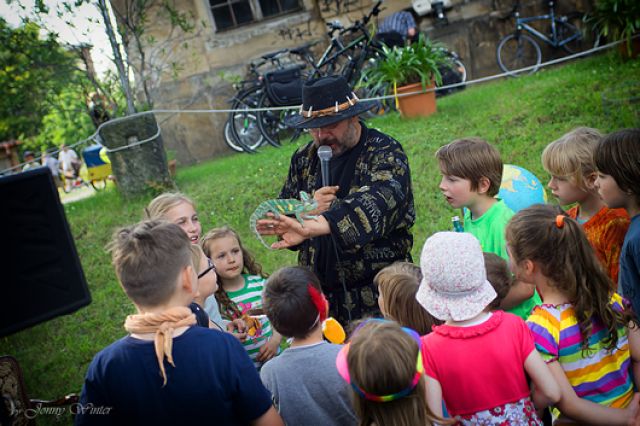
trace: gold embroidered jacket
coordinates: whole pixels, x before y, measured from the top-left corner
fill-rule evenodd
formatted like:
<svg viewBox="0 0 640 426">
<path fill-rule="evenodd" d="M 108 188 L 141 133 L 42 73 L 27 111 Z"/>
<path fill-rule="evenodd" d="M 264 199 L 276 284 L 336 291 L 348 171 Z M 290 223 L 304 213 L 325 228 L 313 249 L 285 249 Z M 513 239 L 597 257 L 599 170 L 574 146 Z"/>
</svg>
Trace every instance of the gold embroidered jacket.
<svg viewBox="0 0 640 426">
<path fill-rule="evenodd" d="M 308 240 L 296 248 L 299 252 L 298 261 L 301 266 L 309 266 L 318 274 L 326 292 L 343 287 L 338 276 L 343 273 L 347 288 L 355 288 L 371 284 L 374 276 L 382 268 L 396 261 L 411 261 L 411 251 L 413 239 L 410 229 L 416 220 L 409 164 L 402 146 L 394 139 L 376 130 L 366 128 L 363 123 L 360 142 L 352 150 L 356 156 L 353 175 L 347 188 L 343 188 L 342 181 L 338 200 L 323 215 L 330 224 L 332 237 L 322 237 Z M 317 157 L 317 148 L 310 142 L 293 154 L 287 180 L 280 193 L 279 198 L 295 198 L 300 191 L 311 193 L 321 186 L 320 162 Z M 331 238 L 335 242 L 336 250 L 331 246 Z"/>
</svg>

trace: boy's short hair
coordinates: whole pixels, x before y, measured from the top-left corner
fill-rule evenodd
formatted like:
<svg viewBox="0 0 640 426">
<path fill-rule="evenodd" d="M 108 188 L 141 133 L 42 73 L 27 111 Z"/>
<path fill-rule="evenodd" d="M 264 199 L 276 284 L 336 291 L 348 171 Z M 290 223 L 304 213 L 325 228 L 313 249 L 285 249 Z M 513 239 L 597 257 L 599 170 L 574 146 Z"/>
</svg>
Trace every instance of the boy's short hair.
<svg viewBox="0 0 640 426">
<path fill-rule="evenodd" d="M 603 137 L 601 133 L 596 129 L 585 127 L 580 127 L 571 131 L 545 147 L 541 157 L 542 163 L 546 171 L 552 175 L 562 177 L 573 178 L 575 185 L 582 189 L 586 189 L 584 182 L 584 178 L 596 171 L 595 162 L 593 156 L 596 147 L 598 143 Z"/>
<path fill-rule="evenodd" d="M 127 296 L 137 305 L 148 307 L 158 306 L 168 301 L 174 293 L 179 275 L 186 266 L 192 265 L 192 252 L 190 240 L 185 232 L 177 225 L 166 221 L 148 220 L 116 231 L 108 248 L 112 254 L 112 262 L 115 268 L 116 274 Z"/>
<path fill-rule="evenodd" d="M 597 145 L 594 153 L 594 157 L 597 169 L 602 173 L 612 176 L 615 181 L 621 190 L 633 194 L 636 203 L 640 205 L 640 128 L 635 128 L 631 129 L 624 129 L 610 134 L 604 137 Z"/>
<path fill-rule="evenodd" d="M 456 176 L 471 181 L 471 190 L 477 191 L 481 178 L 485 177 L 489 180 L 490 184 L 487 195 L 492 197 L 498 194 L 502 180 L 503 166 L 499 151 L 493 146 L 487 142 L 479 138 L 473 138 L 459 139 L 439 148 L 435 154 L 439 162 L 441 172 L 445 175 Z"/>
<path fill-rule="evenodd" d="M 307 337 L 316 327 L 320 326 L 318 309 L 312 300 L 307 286 L 312 285 L 321 293 L 321 285 L 316 275 L 308 269 L 301 267 L 285 267 L 276 271 L 268 278 L 263 295 L 263 308 L 274 329 L 283 336 L 301 339 Z"/>
<path fill-rule="evenodd" d="M 489 281 L 497 294 L 496 298 L 487 306 L 491 310 L 500 309 L 501 302 L 504 300 L 508 293 L 514 282 L 513 276 L 509 270 L 507 263 L 504 259 L 493 253 L 483 252 L 485 267 L 488 281 Z"/>
</svg>

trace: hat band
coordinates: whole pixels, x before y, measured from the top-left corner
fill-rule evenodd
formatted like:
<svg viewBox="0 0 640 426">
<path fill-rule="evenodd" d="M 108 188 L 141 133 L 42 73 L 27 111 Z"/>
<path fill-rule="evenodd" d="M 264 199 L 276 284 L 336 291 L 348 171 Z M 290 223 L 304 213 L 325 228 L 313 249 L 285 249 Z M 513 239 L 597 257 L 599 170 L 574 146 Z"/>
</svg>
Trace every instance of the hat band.
<svg viewBox="0 0 640 426">
<path fill-rule="evenodd" d="M 331 116 L 348 109 L 356 104 L 359 100 L 353 91 L 352 94 L 352 98 L 346 96 L 347 101 L 342 103 L 335 102 L 335 105 L 333 106 L 315 111 L 313 111 L 313 106 L 310 106 L 308 111 L 304 111 L 304 105 L 301 106 L 300 114 L 306 118 L 314 118 L 326 116 Z"/>
<path fill-rule="evenodd" d="M 433 291 L 439 294 L 440 294 L 453 297 L 463 297 L 471 294 L 478 291 L 480 287 L 462 291 L 454 292 L 441 290 L 431 287 Z"/>
</svg>

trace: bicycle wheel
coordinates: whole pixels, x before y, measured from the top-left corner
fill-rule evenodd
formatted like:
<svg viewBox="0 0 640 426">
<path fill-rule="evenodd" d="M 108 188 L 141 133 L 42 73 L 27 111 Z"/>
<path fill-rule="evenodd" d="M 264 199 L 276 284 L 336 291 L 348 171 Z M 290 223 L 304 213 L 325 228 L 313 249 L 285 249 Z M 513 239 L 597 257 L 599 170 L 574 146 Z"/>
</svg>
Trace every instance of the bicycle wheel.
<svg viewBox="0 0 640 426">
<path fill-rule="evenodd" d="M 295 109 L 282 110 L 278 109 L 269 109 L 257 111 L 257 120 L 260 131 L 264 137 L 266 142 L 273 146 L 277 147 L 281 147 L 281 141 L 289 139 L 294 135 L 295 129 L 289 128 L 285 123 L 285 119 L 290 115 L 295 114 Z M 260 97 L 259 108 L 268 108 L 276 106 L 271 102 L 265 90 Z"/>
<path fill-rule="evenodd" d="M 581 52 L 599 46 L 599 35 L 586 25 L 583 20 L 583 14 L 579 12 L 573 12 L 563 16 L 556 18 L 556 26 L 559 42 L 561 43 L 564 50 L 571 54 Z"/>
<path fill-rule="evenodd" d="M 234 113 L 230 113 L 224 127 L 224 136 L 226 144 L 233 150 L 239 152 L 245 152 L 243 147 L 239 145 L 236 139 L 233 135 L 231 128 L 232 127 L 233 117 Z"/>
<path fill-rule="evenodd" d="M 541 51 L 539 46 L 530 36 L 516 32 L 505 36 L 500 42 L 497 48 L 497 59 L 499 67 L 506 73 L 514 77 L 535 73 L 538 69 L 541 62 Z M 518 70 L 529 67 L 533 67 L 523 71 Z"/>
<path fill-rule="evenodd" d="M 367 99 L 377 97 L 383 97 L 386 93 L 386 87 L 371 87 L 367 84 L 367 80 L 362 74 L 369 68 L 377 66 L 377 60 L 374 58 L 370 58 L 364 61 L 359 72 L 353 72 L 352 79 L 350 82 L 351 87 L 357 87 L 355 91 L 359 99 Z M 373 118 L 387 113 L 394 110 L 393 99 L 381 99 L 373 101 L 374 106 L 362 114 L 365 119 Z"/>
<path fill-rule="evenodd" d="M 465 65 L 456 57 L 450 54 L 449 55 L 451 59 L 451 63 L 449 64 L 439 66 L 439 70 L 442 77 L 442 86 L 463 83 L 467 80 L 467 73 Z M 464 89 L 465 85 L 436 91 L 436 96 L 443 96 Z"/>
<path fill-rule="evenodd" d="M 246 109 L 246 111 L 241 111 L 231 112 L 225 125 L 225 140 L 230 147 L 239 152 L 243 152 L 254 153 L 258 147 L 265 142 L 257 123 L 257 113 L 249 110 L 257 107 L 261 88 L 256 87 L 240 95 L 233 103 L 231 109 L 238 110 Z M 229 137 L 227 137 L 227 129 L 229 132 Z"/>
</svg>

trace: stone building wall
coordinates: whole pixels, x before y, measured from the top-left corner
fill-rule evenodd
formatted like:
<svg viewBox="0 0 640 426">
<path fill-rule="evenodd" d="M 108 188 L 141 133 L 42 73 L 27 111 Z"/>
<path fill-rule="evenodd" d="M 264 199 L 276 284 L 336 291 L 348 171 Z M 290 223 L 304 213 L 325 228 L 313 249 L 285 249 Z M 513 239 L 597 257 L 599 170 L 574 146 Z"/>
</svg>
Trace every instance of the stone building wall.
<svg viewBox="0 0 640 426">
<path fill-rule="evenodd" d="M 179 10 L 191 13 L 195 21 L 201 24 L 193 33 L 183 36 L 189 47 L 184 47 L 181 39 L 171 28 L 166 16 L 154 9 L 144 36 L 152 36 L 156 43 L 147 48 L 154 54 L 150 60 L 166 65 L 172 61 L 181 64 L 178 69 L 167 67 L 168 71 L 157 74 L 153 80 L 152 89 L 155 109 L 204 109 L 227 108 L 234 91 L 230 82 L 224 76 L 243 75 L 249 62 L 268 52 L 287 47 L 294 47 L 309 41 L 327 42 L 325 22 L 338 19 L 346 26 L 369 11 L 373 3 L 371 0 L 300 0 L 301 10 L 292 13 L 225 31 L 214 31 L 214 22 L 208 0 L 174 0 Z M 420 30 L 458 52 L 467 66 L 470 79 L 498 72 L 495 56 L 495 47 L 500 38 L 513 29 L 512 19 L 501 21 L 494 16 L 500 11 L 508 12 L 512 6 L 511 0 L 453 0 L 452 8 L 447 10 L 449 25 L 438 27 L 432 15 L 419 17 L 417 22 Z M 159 114 L 158 118 L 167 150 L 174 152 L 179 164 L 191 164 L 216 156 L 233 152 L 225 145 L 223 131 L 227 114 L 185 114 Z M 410 8 L 412 4 L 406 0 L 385 0 L 381 19 L 397 11 Z M 523 0 L 523 14 L 544 11 L 547 3 L 537 0 Z M 586 9 L 589 0 L 566 0 L 559 10 Z M 111 0 L 115 8 L 123 7 L 126 0 Z M 135 51 L 128 53 L 136 58 Z M 161 46 L 166 51 L 163 58 Z"/>
</svg>

